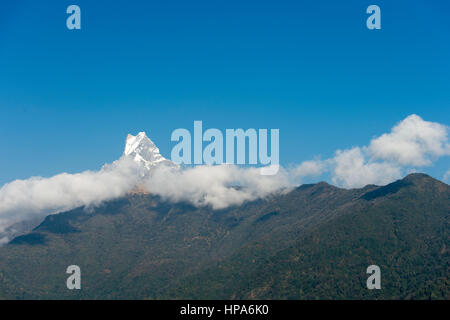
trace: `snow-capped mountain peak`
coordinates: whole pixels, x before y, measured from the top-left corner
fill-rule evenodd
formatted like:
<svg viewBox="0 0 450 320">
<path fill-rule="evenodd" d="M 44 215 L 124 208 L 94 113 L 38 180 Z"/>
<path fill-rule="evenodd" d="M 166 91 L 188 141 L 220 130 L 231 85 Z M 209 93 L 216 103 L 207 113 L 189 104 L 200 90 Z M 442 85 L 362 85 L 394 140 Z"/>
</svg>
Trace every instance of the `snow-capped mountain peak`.
<svg viewBox="0 0 450 320">
<path fill-rule="evenodd" d="M 163 163 L 167 165 L 173 166 L 175 165 L 172 161 L 168 160 L 161 155 L 158 147 L 154 144 L 152 140 L 148 138 L 145 132 L 141 132 L 134 136 L 129 134 L 126 139 L 126 143 L 124 152 L 123 156 L 131 158 L 135 161 L 143 165 L 148 169 L 158 164 Z"/>
</svg>

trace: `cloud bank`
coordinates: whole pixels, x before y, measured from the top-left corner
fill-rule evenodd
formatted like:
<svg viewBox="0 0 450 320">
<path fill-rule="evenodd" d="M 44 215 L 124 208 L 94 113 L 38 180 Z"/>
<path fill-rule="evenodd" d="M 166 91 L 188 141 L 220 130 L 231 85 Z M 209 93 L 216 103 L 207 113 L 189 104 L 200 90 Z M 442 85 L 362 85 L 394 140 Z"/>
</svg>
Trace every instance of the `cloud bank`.
<svg viewBox="0 0 450 320">
<path fill-rule="evenodd" d="M 282 168 L 276 176 L 262 176 L 258 168 L 241 168 L 231 165 L 209 166 L 201 166 L 184 169 L 180 169 L 164 165 L 153 167 L 149 173 L 138 163 L 126 157 L 122 157 L 111 165 L 107 165 L 97 172 L 87 171 L 77 174 L 63 173 L 49 178 L 35 177 L 25 180 L 17 180 L 7 184 L 0 188 L 0 245 L 8 241 L 7 237 L 1 234 L 16 224 L 33 219 L 42 219 L 48 215 L 73 209 L 82 206 L 90 207 L 98 205 L 105 201 L 126 195 L 131 191 L 144 188 L 149 192 L 171 201 L 186 201 L 198 206 L 209 206 L 218 209 L 241 204 L 245 201 L 256 199 L 290 186 L 289 180 L 285 171 Z"/>
<path fill-rule="evenodd" d="M 122 159 L 110 165 L 104 166 L 101 170 L 96 172 L 90 171 L 74 174 L 63 173 L 49 178 L 35 177 L 25 180 L 16 180 L 0 188 L 0 233 L 8 227 L 19 222 L 38 217 L 45 217 L 46 215 L 72 209 L 81 206 L 92 206 L 107 200 L 122 196 L 128 192 L 136 185 L 140 169 L 135 163 L 127 159 Z"/>
<path fill-rule="evenodd" d="M 145 180 L 144 185 L 147 191 L 173 201 L 187 201 L 192 203 L 197 206 L 211 205 L 214 209 L 219 209 L 227 207 L 231 205 L 238 205 L 247 200 L 252 200 L 266 196 L 269 194 L 288 187 L 291 185 L 287 172 L 283 168 L 275 175 L 261 175 L 259 169 L 255 168 L 242 168 L 232 165 L 219 165 L 215 166 L 199 166 L 183 170 L 174 170 L 168 167 L 159 167 L 153 171 L 149 178 Z"/>
<path fill-rule="evenodd" d="M 416 115 L 411 115 L 394 126 L 391 131 L 371 140 L 367 146 L 358 146 L 342 150 L 337 150 L 332 158 L 321 160 L 309 160 L 289 169 L 281 168 L 277 175 L 269 176 L 261 175 L 259 168 L 244 168 L 232 165 L 204 166 L 182 169 L 163 165 L 152 168 L 148 174 L 136 161 L 123 157 L 98 171 L 87 171 L 77 174 L 63 173 L 49 178 L 35 177 L 25 180 L 17 180 L 0 187 L 0 244 L 9 240 L 1 234 L 15 224 L 34 219 L 42 219 L 48 215 L 82 206 L 95 206 L 104 201 L 122 196 L 138 187 L 144 187 L 147 191 L 171 201 L 187 201 L 197 206 L 209 206 L 218 209 L 256 199 L 293 186 L 300 184 L 305 177 L 314 177 L 318 179 L 324 174 L 328 174 L 331 181 L 336 185 L 347 188 L 361 187 L 368 184 L 384 185 L 402 177 L 405 173 L 421 167 L 431 165 L 437 158 L 450 155 L 450 146 L 448 138 L 448 127 L 438 123 L 425 121 Z M 445 174 L 445 179 L 450 179 L 450 171 Z"/>
</svg>

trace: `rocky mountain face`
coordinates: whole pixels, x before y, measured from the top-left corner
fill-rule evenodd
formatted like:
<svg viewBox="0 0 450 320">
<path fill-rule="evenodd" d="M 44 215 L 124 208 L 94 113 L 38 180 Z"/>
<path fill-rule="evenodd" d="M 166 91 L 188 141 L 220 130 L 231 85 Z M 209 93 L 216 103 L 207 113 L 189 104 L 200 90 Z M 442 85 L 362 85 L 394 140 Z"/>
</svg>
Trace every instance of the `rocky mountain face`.
<svg viewBox="0 0 450 320">
<path fill-rule="evenodd" d="M 171 161 L 166 159 L 161 155 L 158 147 L 146 136 L 145 132 L 141 132 L 134 136 L 130 134 L 127 136 L 126 141 L 124 152 L 122 157 L 127 157 L 132 159 L 141 165 L 148 170 L 158 165 L 167 165 L 173 167 L 177 167 L 177 165 Z"/>
<path fill-rule="evenodd" d="M 221 210 L 213 210 L 208 207 L 195 207 L 187 203 L 170 203 L 150 194 L 136 193 L 108 202 L 95 209 L 82 207 L 48 217 L 30 233 L 18 237 L 0 249 L 0 297 L 16 299 L 158 299 L 162 298 L 213 299 L 419 299 L 450 299 L 449 270 L 449 234 L 450 186 L 422 174 L 413 174 L 386 186 L 370 186 L 360 189 L 342 189 L 323 183 L 302 186 L 291 191 Z M 70 265 L 79 265 L 82 272 L 82 290 L 68 290 L 66 286 L 66 268 Z M 378 265 L 382 273 L 382 290 L 368 290 L 366 268 L 373 264 Z"/>
</svg>

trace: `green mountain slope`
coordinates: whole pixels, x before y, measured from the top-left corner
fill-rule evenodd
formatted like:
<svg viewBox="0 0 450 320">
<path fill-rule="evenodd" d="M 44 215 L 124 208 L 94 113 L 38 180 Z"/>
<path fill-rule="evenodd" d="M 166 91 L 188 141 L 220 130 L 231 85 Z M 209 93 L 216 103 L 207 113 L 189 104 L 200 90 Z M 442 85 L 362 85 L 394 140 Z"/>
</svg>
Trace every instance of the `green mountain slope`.
<svg viewBox="0 0 450 320">
<path fill-rule="evenodd" d="M 182 280 L 170 293 L 169 297 L 217 298 L 222 299 L 261 299 L 272 298 L 287 299 L 450 299 L 448 240 L 449 236 L 450 193 L 448 186 L 421 175 L 411 175 L 405 179 L 384 187 L 378 188 L 363 195 L 361 199 L 348 207 L 345 214 L 314 228 L 307 235 L 301 236 L 295 244 L 273 255 L 267 254 L 264 245 L 250 245 L 242 249 L 232 257 L 219 263 L 214 267 Z M 380 266 L 382 274 L 382 290 L 371 291 L 366 288 L 366 268 L 373 264 Z"/>
<path fill-rule="evenodd" d="M 103 204 L 100 208 L 81 208 L 49 217 L 31 233 L 14 239 L 9 245 L 0 248 L 0 297 L 25 299 L 144 299 L 177 298 L 230 299 L 325 299 L 375 299 L 409 298 L 424 299 L 450 299 L 449 272 L 449 235 L 450 187 L 425 175 L 413 174 L 385 187 L 368 186 L 362 189 L 344 190 L 322 183 L 302 186 L 292 191 L 224 210 L 216 211 L 209 208 L 197 208 L 185 203 L 172 204 L 149 194 L 136 194 Z M 82 271 L 82 290 L 71 291 L 66 288 L 66 267 L 73 264 L 79 265 Z M 380 266 L 382 274 L 382 290 L 369 291 L 366 287 L 366 268 L 373 263 Z"/>
</svg>

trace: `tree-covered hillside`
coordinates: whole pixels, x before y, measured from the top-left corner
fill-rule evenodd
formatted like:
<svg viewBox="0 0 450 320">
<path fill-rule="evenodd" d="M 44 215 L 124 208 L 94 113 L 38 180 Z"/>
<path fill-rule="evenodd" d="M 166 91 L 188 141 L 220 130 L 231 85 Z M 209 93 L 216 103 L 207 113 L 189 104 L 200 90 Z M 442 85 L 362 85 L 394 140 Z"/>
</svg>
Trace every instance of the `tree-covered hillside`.
<svg viewBox="0 0 450 320">
<path fill-rule="evenodd" d="M 108 202 L 96 208 L 80 208 L 48 217 L 31 233 L 14 239 L 10 244 L 0 248 L 0 297 L 10 299 L 179 299 L 388 299 L 450 299 L 449 270 L 449 235 L 450 187 L 426 175 L 414 174 L 384 187 L 370 186 L 360 189 L 344 190 L 322 183 L 307 185 L 240 206 L 217 211 L 206 207 L 198 208 L 186 203 L 171 203 L 149 194 L 131 194 L 127 197 Z M 367 290 L 366 285 L 366 268 L 373 263 L 381 267 L 382 290 Z M 66 286 L 66 268 L 70 265 L 79 265 L 82 272 L 82 290 L 68 290 Z"/>
</svg>

